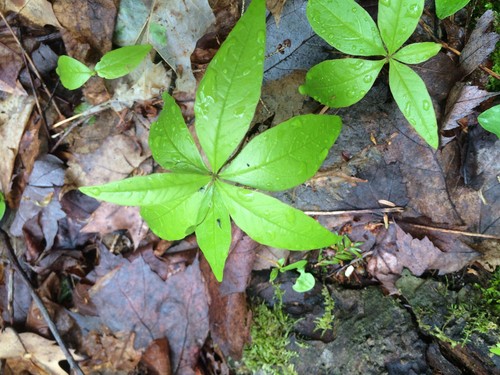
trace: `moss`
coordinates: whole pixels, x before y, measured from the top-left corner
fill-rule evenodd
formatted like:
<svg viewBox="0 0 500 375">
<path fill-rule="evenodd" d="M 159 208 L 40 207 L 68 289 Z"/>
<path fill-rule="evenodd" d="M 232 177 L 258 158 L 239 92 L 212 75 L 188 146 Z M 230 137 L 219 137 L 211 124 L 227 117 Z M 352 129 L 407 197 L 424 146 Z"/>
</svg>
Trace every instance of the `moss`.
<svg viewBox="0 0 500 375">
<path fill-rule="evenodd" d="M 315 331 L 317 330 L 321 331 L 322 336 L 329 330 L 333 329 L 334 320 L 335 318 L 334 313 L 335 305 L 335 301 L 332 297 L 326 285 L 324 285 L 322 290 L 322 294 L 324 301 L 324 305 L 325 311 L 322 316 L 315 319 Z"/>
</svg>

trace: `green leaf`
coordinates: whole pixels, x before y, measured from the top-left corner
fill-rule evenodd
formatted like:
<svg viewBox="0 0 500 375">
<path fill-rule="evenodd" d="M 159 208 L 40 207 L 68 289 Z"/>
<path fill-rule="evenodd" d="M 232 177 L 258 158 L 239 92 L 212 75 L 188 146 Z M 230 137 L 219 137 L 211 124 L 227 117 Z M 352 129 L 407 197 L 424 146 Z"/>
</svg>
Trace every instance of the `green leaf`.
<svg viewBox="0 0 500 375">
<path fill-rule="evenodd" d="M 196 229 L 196 235 L 198 244 L 209 264 L 215 276 L 219 282 L 222 281 L 225 262 L 229 253 L 231 241 L 231 223 L 228 211 L 226 207 L 221 199 L 218 191 L 215 188 L 212 197 L 212 201 L 205 219 Z"/>
<path fill-rule="evenodd" d="M 306 9 L 307 17 L 314 31 L 322 38 L 337 49 L 347 54 L 364 56 L 387 55 L 378 30 L 375 23 L 368 13 L 359 5 L 354 0 L 309 0 Z"/>
<path fill-rule="evenodd" d="M 263 75 L 263 69 L 265 46 L 265 0 L 253 0 L 245 13 L 238 22 L 209 65 L 197 91 L 194 109 L 196 117 L 196 131 L 201 145 L 210 163 L 213 172 L 217 172 L 235 150 L 246 133 L 253 116 L 259 99 Z"/>
<path fill-rule="evenodd" d="M 273 191 L 286 190 L 302 183 L 314 175 L 328 154 L 329 149 L 333 144 L 341 131 L 341 120 L 338 116 L 318 115 L 311 114 L 294 117 L 259 135 L 249 142 L 229 166 L 220 174 L 221 178 L 236 182 L 260 189 Z"/>
<path fill-rule="evenodd" d="M 420 77 L 409 67 L 396 61 L 391 59 L 389 73 L 389 86 L 395 101 L 405 117 L 415 129 L 420 136 L 432 147 L 437 149 L 439 143 L 437 123 L 435 114 L 431 99 L 424 83 Z"/>
<path fill-rule="evenodd" d="M 143 60 L 152 48 L 152 45 L 134 45 L 119 48 L 110 52 L 106 53 L 96 65 L 95 70 L 99 76 L 108 79 L 115 79 L 127 75 L 137 67 Z"/>
<path fill-rule="evenodd" d="M 441 44 L 430 42 L 423 42 L 421 43 L 416 43 L 405 46 L 393 55 L 393 58 L 398 60 L 401 62 L 409 64 L 416 64 L 421 63 L 431 58 L 436 55 L 442 48 Z"/>
<path fill-rule="evenodd" d="M 149 139 L 149 143 L 153 157 L 163 168 L 174 171 L 179 170 L 202 173 L 207 171 L 199 152 L 189 131 L 184 122 L 181 111 L 175 101 L 168 93 L 164 93 L 163 98 L 164 102 L 164 106 L 156 122 L 151 125 Z"/>
<path fill-rule="evenodd" d="M 59 76 L 64 87 L 70 90 L 76 89 L 82 86 L 91 77 L 96 74 L 95 72 L 79 61 L 75 59 L 65 55 L 59 57 L 56 72 Z"/>
<path fill-rule="evenodd" d="M 2 219 L 5 213 L 6 207 L 5 201 L 2 192 L 0 192 L 0 220 Z"/>
<path fill-rule="evenodd" d="M 498 344 L 495 346 L 490 347 L 489 351 L 494 354 L 498 356 L 500 356 L 500 344 Z"/>
<path fill-rule="evenodd" d="M 141 215 L 148 225 L 152 232 L 161 238 L 172 241 L 181 239 L 194 232 L 196 227 L 202 220 L 198 214 L 202 205 L 206 198 L 208 189 L 200 189 L 191 195 L 187 195 L 178 199 L 150 206 L 142 206 L 140 211 Z M 209 207 L 207 202 L 206 208 Z"/>
<path fill-rule="evenodd" d="M 271 270 L 269 282 L 271 283 L 277 278 L 278 274 L 278 272 L 279 272 L 277 268 L 274 268 Z"/>
<path fill-rule="evenodd" d="M 304 268 L 307 264 L 307 260 L 301 260 L 290 264 L 286 266 L 281 268 L 280 271 L 283 272 L 292 270 L 297 269 L 304 269 Z"/>
<path fill-rule="evenodd" d="M 292 287 L 296 292 L 301 293 L 307 292 L 313 288 L 315 284 L 315 279 L 313 275 L 309 273 L 304 271 L 304 269 L 298 269 L 300 275 L 297 279 L 295 283 Z"/>
<path fill-rule="evenodd" d="M 299 91 L 302 95 L 307 95 L 324 104 L 336 108 L 349 106 L 361 100 L 371 88 L 380 71 L 385 63 L 385 60 L 370 60 L 347 58 L 348 59 L 333 60 L 325 61 L 316 65 L 307 72 L 305 85 L 300 86 Z"/>
<path fill-rule="evenodd" d="M 436 0 L 435 4 L 436 6 L 436 13 L 439 18 L 443 19 L 455 13 L 466 5 L 471 1 L 469 0 Z"/>
<path fill-rule="evenodd" d="M 390 55 L 397 51 L 410 36 L 414 31 L 422 14 L 424 6 L 424 0 L 416 0 L 412 1 L 404 0 L 379 0 L 378 23 L 381 35 Z"/>
<path fill-rule="evenodd" d="M 479 124 L 486 130 L 497 135 L 500 139 L 500 105 L 497 105 L 487 110 L 480 115 L 479 114 L 478 120 Z"/>
<path fill-rule="evenodd" d="M 292 250 L 307 250 L 320 248 L 328 246 L 338 241 L 338 237 L 323 227 L 317 222 L 302 212 L 285 204 L 274 198 L 258 192 L 231 185 L 218 181 L 215 186 L 220 189 L 222 198 L 233 220 L 249 236 L 256 241 L 265 245 Z"/>
<path fill-rule="evenodd" d="M 211 180 L 211 176 L 198 174 L 164 173 L 159 173 L 146 176 L 140 176 L 97 186 L 81 187 L 80 191 L 89 196 L 102 200 L 120 205 L 141 206 L 150 206 L 175 200 L 185 196 L 189 196 L 205 185 Z"/>
</svg>

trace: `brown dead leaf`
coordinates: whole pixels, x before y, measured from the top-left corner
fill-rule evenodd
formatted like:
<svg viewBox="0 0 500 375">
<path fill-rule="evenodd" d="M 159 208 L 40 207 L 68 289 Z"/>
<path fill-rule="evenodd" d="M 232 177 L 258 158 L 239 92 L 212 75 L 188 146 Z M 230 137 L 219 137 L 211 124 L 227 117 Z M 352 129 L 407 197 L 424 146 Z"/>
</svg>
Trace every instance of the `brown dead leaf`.
<svg viewBox="0 0 500 375">
<path fill-rule="evenodd" d="M 24 333 L 18 334 L 10 327 L 0 332 L 0 359 L 7 359 L 7 364 L 15 373 L 20 374 L 23 370 L 30 369 L 36 371 L 31 373 L 55 375 L 67 375 L 66 371 L 61 368 L 58 363 L 66 359 L 60 347 L 56 345 L 55 341 L 48 340 L 33 333 Z M 74 350 L 70 350 L 75 359 L 80 360 L 83 358 L 74 354 Z"/>
<path fill-rule="evenodd" d="M 57 27 L 61 27 L 55 15 L 50 2 L 46 0 L 5 0 L 3 3 L 2 11 L 12 11 L 17 13 L 28 20 L 35 25 L 41 26 L 50 25 Z"/>
<path fill-rule="evenodd" d="M 496 44 L 500 39 L 500 35 L 494 32 L 487 33 L 487 30 L 491 28 L 493 24 L 495 16 L 493 10 L 488 10 L 480 17 L 467 43 L 463 49 L 460 56 L 460 65 L 466 76 L 473 71 L 491 54 L 495 48 Z"/>
<path fill-rule="evenodd" d="M 105 202 L 104 201 L 92 215 L 86 226 L 80 230 L 84 233 L 98 233 L 102 236 L 118 230 L 127 230 L 131 237 L 134 243 L 134 249 L 137 249 L 141 240 L 147 235 L 148 230 L 148 226 L 141 217 L 139 211 L 140 211 L 140 207 L 119 206 Z"/>
<path fill-rule="evenodd" d="M 267 8 L 271 13 L 274 17 L 276 25 L 279 25 L 283 8 L 287 0 L 266 0 L 266 4 Z"/>
<path fill-rule="evenodd" d="M 468 263 L 477 258 L 479 254 L 465 245 L 461 247 L 455 246 L 447 246 L 442 249 L 439 248 L 425 236 L 422 240 L 413 237 L 409 234 L 405 232 L 396 224 L 391 224 L 388 230 L 381 230 L 377 238 L 377 244 L 374 250 L 372 258 L 368 262 L 368 270 L 375 277 L 392 293 L 397 293 L 394 283 L 399 277 L 404 268 L 408 269 L 417 276 L 421 276 L 425 271 L 432 270 L 437 270 L 440 275 L 457 271 L 461 269 Z"/>
<path fill-rule="evenodd" d="M 54 12 L 60 23 L 64 28 L 62 35 L 68 54 L 73 57 L 86 63 L 96 63 L 99 58 L 105 53 L 112 49 L 112 38 L 117 10 L 114 0 L 98 0 L 94 1 L 80 0 L 55 0 L 53 3 Z M 77 11 L 78 17 L 74 16 Z"/>
<path fill-rule="evenodd" d="M 458 82 L 452 89 L 449 94 L 446 105 L 444 118 L 442 124 L 442 130 L 450 130 L 459 127 L 459 125 L 457 121 L 469 115 L 475 107 L 479 106 L 484 101 L 500 94 L 500 93 L 490 92 L 480 89 L 476 86 L 471 86 L 461 82 Z"/>
<path fill-rule="evenodd" d="M 134 332 L 136 336 L 134 346 L 138 349 L 148 347 L 153 340 L 166 337 L 171 345 L 171 361 L 174 372 L 182 373 L 194 367 L 198 359 L 199 352 L 208 334 L 208 296 L 199 267 L 197 260 L 183 272 L 175 274 L 164 281 L 154 272 L 150 268 L 143 258 L 139 256 L 131 262 L 115 269 L 99 279 L 90 291 L 90 296 L 96 307 L 101 320 L 106 325 L 114 332 Z"/>
<path fill-rule="evenodd" d="M 153 341 L 146 350 L 143 355 L 141 359 L 141 363 L 147 368 L 148 374 L 155 375 L 171 375 L 172 371 L 170 361 L 170 347 L 166 338 L 162 338 Z"/>
<path fill-rule="evenodd" d="M 6 93 L 20 95 L 27 95 L 26 91 L 18 83 L 18 75 L 23 66 L 23 61 L 21 57 L 18 53 L 2 43 L 0 43 L 0 91 L 5 91 Z"/>
<path fill-rule="evenodd" d="M 26 284 L 22 279 L 18 272 L 14 271 L 13 267 L 7 266 L 5 268 L 0 267 L 1 272 L 0 277 L 0 307 L 1 319 L 12 324 L 23 324 L 25 323 L 32 300 L 30 291 Z M 9 310 L 9 297 L 12 298 L 12 311 Z M 13 295 L 9 296 L 10 285 L 13 285 Z"/>
<path fill-rule="evenodd" d="M 34 99 L 30 97 L 11 94 L 0 93 L 0 105 L 3 109 L 0 113 L 0 145 L 0 155 L 3 155 L 0 159 L 0 186 L 5 196 L 11 189 L 10 184 L 15 160 L 18 150 L 20 141 L 25 127 L 28 122 L 32 110 L 35 103 Z"/>
</svg>

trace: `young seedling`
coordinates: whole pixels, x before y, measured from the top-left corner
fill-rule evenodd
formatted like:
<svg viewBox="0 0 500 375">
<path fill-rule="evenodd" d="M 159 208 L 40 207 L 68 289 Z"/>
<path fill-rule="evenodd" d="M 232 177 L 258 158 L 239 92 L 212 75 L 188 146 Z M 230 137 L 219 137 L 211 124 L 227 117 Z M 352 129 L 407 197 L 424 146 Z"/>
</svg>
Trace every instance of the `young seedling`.
<svg viewBox="0 0 500 375">
<path fill-rule="evenodd" d="M 478 116 L 478 121 L 481 126 L 486 130 L 497 135 L 500 139 L 500 105 L 496 105 L 482 113 L 482 114 Z"/>
<path fill-rule="evenodd" d="M 122 47 L 104 54 L 100 61 L 95 66 L 93 70 L 79 61 L 69 56 L 65 55 L 59 57 L 56 72 L 59 76 L 64 87 L 70 90 L 74 90 L 84 85 L 91 76 L 97 75 L 103 78 L 110 79 L 115 79 L 127 75 L 137 67 L 153 47 L 149 45 L 135 45 L 131 46 Z"/>
<path fill-rule="evenodd" d="M 452 15 L 467 5 L 471 0 L 435 0 L 436 11 L 436 15 L 441 19 L 443 19 Z"/>
<path fill-rule="evenodd" d="M 276 268 L 273 268 L 270 275 L 270 282 L 272 283 L 277 277 L 279 273 L 288 272 L 286 271 L 296 270 L 300 275 L 292 287 L 294 291 L 301 293 L 306 292 L 310 290 L 314 287 L 315 283 L 315 279 L 313 275 L 305 271 L 305 267 L 307 264 L 307 260 L 301 260 L 290 264 L 284 267 L 285 260 L 283 257 L 276 262 Z"/>
<path fill-rule="evenodd" d="M 437 148 L 439 143 L 436 118 L 431 99 L 423 81 L 407 64 L 415 64 L 423 62 L 437 54 L 441 48 L 440 44 L 430 42 L 416 43 L 402 47 L 403 43 L 410 37 L 417 25 L 424 7 L 424 0 L 417 0 L 409 2 L 405 0 L 380 0 L 378 11 L 378 28 L 373 20 L 365 10 L 353 0 L 309 0 L 307 7 L 307 17 L 314 31 L 327 42 L 345 54 L 361 56 L 382 56 L 383 58 L 370 60 L 358 58 L 348 58 L 325 61 L 315 66 L 307 73 L 305 84 L 300 87 L 299 91 L 330 107 L 347 107 L 361 100 L 371 88 L 384 65 L 389 63 L 389 86 L 395 101 L 405 117 L 425 141 L 433 148 Z"/>
<path fill-rule="evenodd" d="M 0 221 L 3 217 L 6 209 L 6 206 L 3 194 L 0 191 Z"/>
<path fill-rule="evenodd" d="M 363 242 L 356 242 L 352 243 L 348 236 L 344 235 L 338 242 L 334 247 L 335 249 L 335 254 L 333 257 L 324 255 L 324 252 L 321 250 L 318 257 L 318 261 L 315 266 L 320 267 L 339 264 L 343 262 L 349 262 L 356 258 L 361 258 L 362 256 L 359 247 Z"/>
<path fill-rule="evenodd" d="M 340 118 L 336 116 L 308 115 L 294 117 L 257 136 L 248 143 L 239 154 L 234 155 L 245 137 L 260 97 L 265 49 L 265 0 L 253 0 L 212 61 L 199 85 L 195 101 L 196 133 L 209 165 L 206 165 L 183 119 L 180 109 L 169 95 L 163 95 L 164 107 L 157 121 L 151 126 L 149 143 L 154 159 L 164 168 L 172 172 L 131 178 L 101 186 L 81 187 L 81 191 L 90 196 L 117 204 L 141 206 L 141 214 L 154 233 L 164 239 L 177 240 L 195 232 L 199 246 L 218 280 L 222 280 L 224 267 L 231 241 L 231 219 L 255 241 L 274 247 L 292 250 L 306 250 L 320 248 L 336 243 L 339 238 L 302 212 L 254 189 L 273 191 L 290 189 L 312 177 L 325 159 L 341 128 Z"/>
</svg>

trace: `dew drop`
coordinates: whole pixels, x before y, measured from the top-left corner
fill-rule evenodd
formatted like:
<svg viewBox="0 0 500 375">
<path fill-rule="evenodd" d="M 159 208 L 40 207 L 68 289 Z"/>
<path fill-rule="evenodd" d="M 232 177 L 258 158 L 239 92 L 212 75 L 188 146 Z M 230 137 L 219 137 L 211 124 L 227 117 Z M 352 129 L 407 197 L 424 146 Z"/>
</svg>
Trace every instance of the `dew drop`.
<svg viewBox="0 0 500 375">
<path fill-rule="evenodd" d="M 353 7 L 352 10 L 353 13 L 356 13 L 357 12 L 357 8 L 355 7 Z"/>
<path fill-rule="evenodd" d="M 365 52 L 365 50 L 364 49 L 360 49 L 359 52 L 360 54 L 364 54 Z"/>
<path fill-rule="evenodd" d="M 233 116 L 236 118 L 242 118 L 245 112 L 245 107 L 242 106 L 242 107 L 235 108 L 233 111 Z"/>
<path fill-rule="evenodd" d="M 408 11 L 409 15 L 413 16 L 417 16 L 419 13 L 419 8 L 418 4 L 414 4 L 409 6 Z"/>
<path fill-rule="evenodd" d="M 351 98 L 355 97 L 356 93 L 356 91 L 352 89 L 348 91 L 347 95 L 350 99 Z"/>
<path fill-rule="evenodd" d="M 366 75 L 363 79 L 363 80 L 365 83 L 369 83 L 371 82 L 373 78 L 372 75 Z"/>
<path fill-rule="evenodd" d="M 390 6 L 390 0 L 380 0 L 380 4 L 384 5 L 385 6 Z"/>
<path fill-rule="evenodd" d="M 244 189 L 240 189 L 237 194 L 241 201 L 248 202 L 252 201 L 253 196 L 253 192 L 249 190 Z"/>
<path fill-rule="evenodd" d="M 410 102 L 407 102 L 405 105 L 404 110 L 403 112 L 406 117 L 410 116 L 412 108 L 412 106 Z"/>
<path fill-rule="evenodd" d="M 257 35 L 257 42 L 260 43 L 265 43 L 266 35 L 265 31 L 259 31 Z"/>
<path fill-rule="evenodd" d="M 90 187 L 92 188 L 88 188 L 88 193 L 91 195 L 96 196 L 100 195 L 102 191 L 101 190 L 100 188 L 94 187 Z"/>
<path fill-rule="evenodd" d="M 423 108 L 426 112 L 427 111 L 429 110 L 431 106 L 429 101 L 428 100 L 424 100 L 423 103 Z"/>
</svg>

